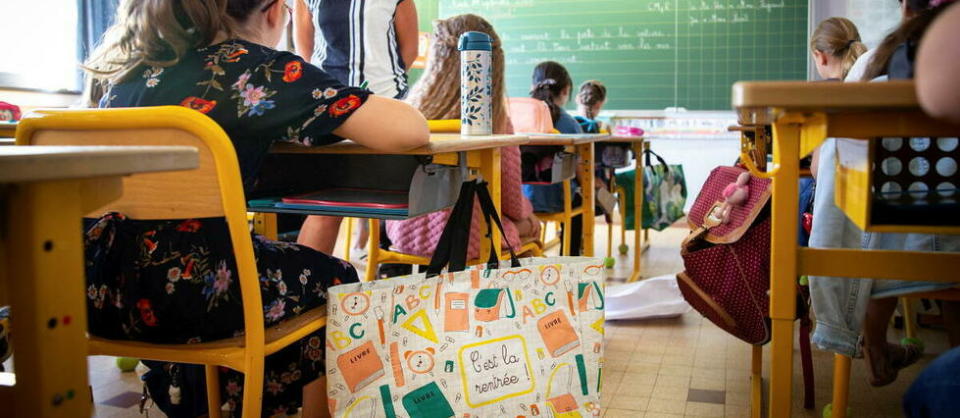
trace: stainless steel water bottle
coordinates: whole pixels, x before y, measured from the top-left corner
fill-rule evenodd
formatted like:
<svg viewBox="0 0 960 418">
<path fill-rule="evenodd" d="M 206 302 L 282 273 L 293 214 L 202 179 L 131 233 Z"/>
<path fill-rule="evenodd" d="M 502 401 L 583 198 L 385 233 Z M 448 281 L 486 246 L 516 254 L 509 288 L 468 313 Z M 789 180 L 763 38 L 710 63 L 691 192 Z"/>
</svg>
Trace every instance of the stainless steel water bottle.
<svg viewBox="0 0 960 418">
<path fill-rule="evenodd" d="M 492 135 L 492 81 L 491 70 L 492 38 L 486 33 L 471 31 L 463 34 L 459 39 L 459 49 L 461 56 L 461 135 Z"/>
</svg>

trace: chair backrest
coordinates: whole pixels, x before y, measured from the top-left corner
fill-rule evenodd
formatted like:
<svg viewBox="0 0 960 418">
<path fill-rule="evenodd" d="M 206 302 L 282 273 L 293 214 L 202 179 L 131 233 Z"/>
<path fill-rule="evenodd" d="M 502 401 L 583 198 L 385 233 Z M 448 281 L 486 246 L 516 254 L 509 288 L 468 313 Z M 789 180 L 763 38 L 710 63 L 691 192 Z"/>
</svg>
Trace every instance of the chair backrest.
<svg viewBox="0 0 960 418">
<path fill-rule="evenodd" d="M 231 140 L 216 122 L 197 111 L 178 106 L 83 110 L 37 110 L 21 120 L 16 132 L 17 145 L 177 145 L 192 146 L 198 148 L 199 164 L 196 170 L 141 174 L 123 178 L 123 195 L 117 200 L 88 214 L 97 217 L 108 211 L 116 211 L 135 219 L 155 220 L 212 217 L 225 216 L 237 264 L 244 314 L 246 348 L 264 344 L 264 329 L 260 291 L 252 241 L 246 218 L 246 205 L 238 161 Z M 245 356 L 255 356 L 248 350 Z"/>
<path fill-rule="evenodd" d="M 232 143 L 216 122 L 201 113 L 178 106 L 85 110 L 46 110 L 34 112 L 23 119 L 17 133 L 17 144 L 22 145 L 181 145 L 197 147 L 199 155 L 199 166 L 195 170 L 141 174 L 123 178 L 123 196 L 106 206 L 92 211 L 89 216 L 97 217 L 108 211 L 120 212 L 134 219 L 180 219 L 225 216 L 226 207 L 222 191 L 239 192 L 239 199 L 230 199 L 232 205 L 242 205 L 241 210 L 245 210 L 238 163 Z"/>
<path fill-rule="evenodd" d="M 554 127 L 549 108 L 546 103 L 541 100 L 531 98 L 515 97 L 509 99 L 509 113 L 515 132 L 530 133 L 550 133 L 554 132 Z"/>
</svg>

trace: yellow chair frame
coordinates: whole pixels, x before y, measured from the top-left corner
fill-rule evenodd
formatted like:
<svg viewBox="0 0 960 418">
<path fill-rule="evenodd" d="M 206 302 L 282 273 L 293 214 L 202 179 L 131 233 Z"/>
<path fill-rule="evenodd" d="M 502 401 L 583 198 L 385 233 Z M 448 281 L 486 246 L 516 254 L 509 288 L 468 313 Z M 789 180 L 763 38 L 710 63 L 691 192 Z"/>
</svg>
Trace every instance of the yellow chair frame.
<svg viewBox="0 0 960 418">
<path fill-rule="evenodd" d="M 265 358 L 326 325 L 325 309 L 320 307 L 265 330 L 259 280 L 247 218 L 244 195 L 236 153 L 228 136 L 213 120 L 198 112 L 177 106 L 163 107 L 89 110 L 45 110 L 36 112 L 21 121 L 17 130 L 17 145 L 187 145 L 198 147 L 200 166 L 194 171 L 146 174 L 124 179 L 124 197 L 106 207 L 93 212 L 90 216 L 98 216 L 108 210 L 115 210 L 138 219 L 177 219 L 221 216 L 226 218 L 237 266 L 244 314 L 244 336 L 191 345 L 154 344 L 89 337 L 88 351 L 89 355 L 108 355 L 205 365 L 209 416 L 219 417 L 221 408 L 219 388 L 218 366 L 225 366 L 244 373 L 243 416 L 260 416 Z"/>
</svg>

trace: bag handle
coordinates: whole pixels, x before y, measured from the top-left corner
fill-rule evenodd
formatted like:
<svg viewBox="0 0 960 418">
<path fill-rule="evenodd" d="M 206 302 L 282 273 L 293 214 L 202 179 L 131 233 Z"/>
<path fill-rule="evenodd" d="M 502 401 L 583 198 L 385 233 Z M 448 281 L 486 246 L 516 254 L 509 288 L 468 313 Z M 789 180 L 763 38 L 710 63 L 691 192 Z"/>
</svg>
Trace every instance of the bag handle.
<svg viewBox="0 0 960 418">
<path fill-rule="evenodd" d="M 462 271 L 466 266 L 467 243 L 469 239 L 470 224 L 473 210 L 473 203 L 475 194 L 476 182 L 471 180 L 462 183 L 458 197 L 454 207 L 451 211 L 446 224 L 435 248 L 426 272 L 426 277 L 433 277 L 439 275 L 444 266 L 449 265 L 449 271 Z"/>
<path fill-rule="evenodd" d="M 502 223 L 488 190 L 486 181 L 477 185 L 476 193 L 487 225 L 487 229 L 486 238 L 490 240 L 490 246 L 491 250 L 488 258 L 487 269 L 495 269 L 499 268 L 499 251 L 501 250 L 493 245 L 492 231 L 492 223 L 495 223 L 500 232 L 502 241 L 506 246 L 510 255 L 511 267 L 516 268 L 521 266 L 513 248 L 506 236 Z"/>
<path fill-rule="evenodd" d="M 656 157 L 658 161 L 664 168 L 665 173 L 669 173 L 669 166 L 663 158 L 658 154 L 648 148 L 643 151 L 644 153 L 645 162 L 644 163 L 646 167 L 651 167 L 651 161 L 650 156 L 652 155 Z"/>
<path fill-rule="evenodd" d="M 506 239 L 505 232 L 487 188 L 487 183 L 472 180 L 463 182 L 456 204 L 451 212 L 426 271 L 426 277 L 433 277 L 440 274 L 445 265 L 450 272 L 462 271 L 466 268 L 468 244 L 473 212 L 474 196 L 479 201 L 482 213 L 487 223 L 487 230 L 486 237 L 491 243 L 491 249 L 486 268 L 493 269 L 499 268 L 499 248 L 495 248 L 492 244 L 492 226 L 496 224 L 511 256 L 511 267 L 521 267 L 520 263 L 513 248 Z"/>
</svg>

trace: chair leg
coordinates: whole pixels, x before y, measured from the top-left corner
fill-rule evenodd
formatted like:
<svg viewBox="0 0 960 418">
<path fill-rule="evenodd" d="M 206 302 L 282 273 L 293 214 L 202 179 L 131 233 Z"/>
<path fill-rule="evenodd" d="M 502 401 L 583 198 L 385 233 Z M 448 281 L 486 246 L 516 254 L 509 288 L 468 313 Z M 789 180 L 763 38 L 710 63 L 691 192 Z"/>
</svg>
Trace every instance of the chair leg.
<svg viewBox="0 0 960 418">
<path fill-rule="evenodd" d="M 369 221 L 369 231 L 367 261 L 364 281 L 374 281 L 377 277 L 377 270 L 379 266 L 380 251 L 380 237 L 379 233 L 380 229 L 380 220 L 371 218 Z"/>
<path fill-rule="evenodd" d="M 206 389 L 207 396 L 208 416 L 211 418 L 220 418 L 221 414 L 221 407 L 222 403 L 220 395 L 219 366 L 213 365 L 205 365 Z"/>
<path fill-rule="evenodd" d="M 762 409 L 762 358 L 763 348 L 759 345 L 752 345 L 751 378 L 751 418 L 760 418 Z"/>
<path fill-rule="evenodd" d="M 904 327 L 906 338 L 916 338 L 917 336 L 915 312 L 911 303 L 911 299 L 907 297 L 901 297 L 900 301 L 902 308 Z"/>
<path fill-rule="evenodd" d="M 572 254 L 570 246 L 572 232 L 572 218 L 571 214 L 572 210 L 572 205 L 571 184 L 570 180 L 564 180 L 562 184 L 563 190 L 563 199 L 564 213 L 562 221 L 563 229 L 562 246 L 561 256 L 568 256 Z"/>
<path fill-rule="evenodd" d="M 345 218 L 346 224 L 346 235 L 344 251 L 344 260 L 349 262 L 351 253 L 353 228 L 354 218 Z"/>
<path fill-rule="evenodd" d="M 833 399 L 832 404 L 828 406 L 831 411 L 831 418 L 845 418 L 847 413 L 851 360 L 850 357 L 835 353 L 834 362 Z"/>
<path fill-rule="evenodd" d="M 264 390 L 265 357 L 254 357 L 247 360 L 247 368 L 244 372 L 244 378 L 242 408 L 244 417 L 261 415 L 262 403 L 262 398 Z"/>
</svg>

